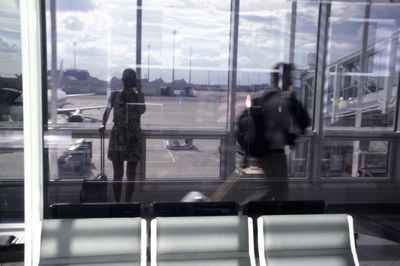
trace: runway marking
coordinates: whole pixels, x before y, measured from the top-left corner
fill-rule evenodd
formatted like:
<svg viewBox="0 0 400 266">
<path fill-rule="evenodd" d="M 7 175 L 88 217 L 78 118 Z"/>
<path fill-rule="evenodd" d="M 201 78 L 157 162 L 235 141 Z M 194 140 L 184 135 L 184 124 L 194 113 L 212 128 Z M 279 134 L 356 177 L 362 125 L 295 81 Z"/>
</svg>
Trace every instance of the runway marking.
<svg viewBox="0 0 400 266">
<path fill-rule="evenodd" d="M 170 157 L 174 164 L 175 162 L 176 164 L 176 162 L 173 155 L 172 154 L 168 148 L 167 151 Z"/>
</svg>

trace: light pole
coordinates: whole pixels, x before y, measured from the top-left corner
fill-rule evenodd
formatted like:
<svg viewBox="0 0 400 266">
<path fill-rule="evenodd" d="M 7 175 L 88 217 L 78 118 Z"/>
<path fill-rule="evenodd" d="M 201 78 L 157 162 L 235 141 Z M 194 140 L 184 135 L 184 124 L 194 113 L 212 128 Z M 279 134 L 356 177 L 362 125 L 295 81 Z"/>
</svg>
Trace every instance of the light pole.
<svg viewBox="0 0 400 266">
<path fill-rule="evenodd" d="M 190 51 L 189 66 L 189 85 L 191 85 L 191 72 L 192 58 L 192 47 L 190 47 Z"/>
<path fill-rule="evenodd" d="M 150 45 L 149 43 L 147 47 L 148 49 L 148 56 L 147 60 L 148 58 L 147 62 L 148 60 L 147 64 L 148 66 L 148 70 L 147 77 L 149 83 L 150 81 L 150 71 L 149 67 L 150 63 Z"/>
<path fill-rule="evenodd" d="M 175 30 L 172 31 L 173 37 L 173 56 L 172 60 L 173 58 L 172 67 L 172 88 L 174 88 L 175 73 L 174 73 L 175 57 L 175 37 L 177 33 L 177 31 Z"/>
<path fill-rule="evenodd" d="M 76 42 L 75 40 L 73 44 L 74 46 L 74 69 L 76 69 Z"/>
</svg>

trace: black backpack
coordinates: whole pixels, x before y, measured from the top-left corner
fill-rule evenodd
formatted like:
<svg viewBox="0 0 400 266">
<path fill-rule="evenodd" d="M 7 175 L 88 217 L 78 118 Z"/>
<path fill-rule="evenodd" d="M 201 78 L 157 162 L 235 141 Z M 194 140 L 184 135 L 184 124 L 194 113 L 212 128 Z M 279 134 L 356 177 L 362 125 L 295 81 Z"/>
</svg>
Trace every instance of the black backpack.
<svg viewBox="0 0 400 266">
<path fill-rule="evenodd" d="M 266 154 L 269 146 L 268 140 L 264 136 L 264 129 L 263 104 L 273 95 L 280 93 L 277 91 L 268 91 L 261 96 L 257 98 L 253 99 L 253 103 L 251 107 L 246 109 L 241 112 L 236 123 L 235 137 L 242 151 L 249 155 L 256 157 L 260 157 Z"/>
</svg>

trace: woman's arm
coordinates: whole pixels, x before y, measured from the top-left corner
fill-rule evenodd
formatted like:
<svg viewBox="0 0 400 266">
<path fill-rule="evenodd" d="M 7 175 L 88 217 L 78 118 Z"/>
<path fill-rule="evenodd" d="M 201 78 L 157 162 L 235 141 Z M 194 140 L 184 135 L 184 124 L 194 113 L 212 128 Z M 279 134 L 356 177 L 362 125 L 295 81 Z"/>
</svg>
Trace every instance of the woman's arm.
<svg viewBox="0 0 400 266">
<path fill-rule="evenodd" d="M 144 94 L 140 91 L 138 95 L 139 111 L 140 115 L 144 113 L 146 110 L 145 102 L 144 98 Z"/>
<path fill-rule="evenodd" d="M 114 94 L 112 93 L 110 97 L 109 97 L 107 101 L 107 105 L 103 115 L 102 122 L 102 126 L 103 127 L 99 128 L 105 130 L 105 127 L 110 115 L 112 108 L 112 99 Z"/>
</svg>

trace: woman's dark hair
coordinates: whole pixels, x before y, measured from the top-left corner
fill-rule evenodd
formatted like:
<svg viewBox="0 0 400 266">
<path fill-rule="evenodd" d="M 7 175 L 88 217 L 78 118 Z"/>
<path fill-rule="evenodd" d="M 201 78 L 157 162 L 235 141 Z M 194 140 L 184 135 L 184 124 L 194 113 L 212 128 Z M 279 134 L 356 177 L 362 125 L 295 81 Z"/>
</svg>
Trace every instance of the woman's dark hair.
<svg viewBox="0 0 400 266">
<path fill-rule="evenodd" d="M 281 80 L 285 82 L 291 79 L 291 70 L 292 72 L 295 68 L 294 64 L 279 62 L 281 63 L 277 63 L 273 68 L 273 69 L 278 71 L 271 73 L 271 85 L 274 87 L 279 87 L 279 83 Z M 283 89 L 288 89 L 286 88 L 280 88 Z"/>
<path fill-rule="evenodd" d="M 122 81 L 125 88 L 130 88 L 135 87 L 137 86 L 136 73 L 132 68 L 128 68 L 124 70 L 122 76 Z"/>
<path fill-rule="evenodd" d="M 138 97 L 131 88 L 136 87 L 140 92 L 140 87 L 136 78 L 136 73 L 132 68 L 128 68 L 123 71 L 122 77 L 122 81 L 124 86 L 124 88 L 121 93 L 122 97 L 123 100 L 125 104 L 131 102 L 136 102 L 138 99 Z"/>
</svg>

